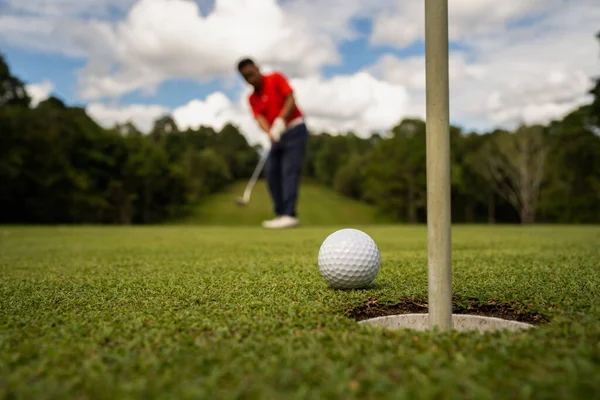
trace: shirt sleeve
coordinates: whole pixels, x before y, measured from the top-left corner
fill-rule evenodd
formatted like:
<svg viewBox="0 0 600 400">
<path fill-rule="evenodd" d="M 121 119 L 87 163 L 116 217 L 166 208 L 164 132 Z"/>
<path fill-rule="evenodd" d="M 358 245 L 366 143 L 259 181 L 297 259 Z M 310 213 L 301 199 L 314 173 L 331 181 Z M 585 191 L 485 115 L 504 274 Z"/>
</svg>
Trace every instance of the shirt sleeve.
<svg viewBox="0 0 600 400">
<path fill-rule="evenodd" d="M 293 90 L 289 83 L 287 79 L 282 73 L 276 72 L 274 74 L 276 86 L 277 89 L 280 94 L 285 97 L 286 96 L 293 92 Z"/>
<path fill-rule="evenodd" d="M 253 97 L 251 97 L 248 99 L 250 107 L 255 118 L 262 114 L 263 112 L 262 108 L 259 105 Z"/>
</svg>

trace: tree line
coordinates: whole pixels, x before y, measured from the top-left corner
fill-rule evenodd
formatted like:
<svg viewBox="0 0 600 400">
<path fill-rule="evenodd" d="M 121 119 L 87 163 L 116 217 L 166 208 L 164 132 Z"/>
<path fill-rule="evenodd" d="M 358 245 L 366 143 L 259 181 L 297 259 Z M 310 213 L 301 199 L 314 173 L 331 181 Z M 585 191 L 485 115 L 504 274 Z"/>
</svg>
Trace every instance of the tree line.
<svg viewBox="0 0 600 400">
<path fill-rule="evenodd" d="M 218 132 L 208 126 L 193 130 L 180 131 L 171 117 L 166 116 L 157 120 L 150 134 L 143 134 L 130 123 L 117 125 L 111 129 L 105 129 L 88 116 L 83 108 L 66 106 L 59 98 L 51 97 L 34 107 L 22 81 L 11 73 L 4 59 L 0 57 L 0 223 L 96 223 L 119 224 L 156 223 L 187 214 L 192 206 L 206 196 L 216 192 L 235 180 L 250 177 L 259 156 L 235 126 L 227 125 Z"/>
<path fill-rule="evenodd" d="M 251 147 L 240 130 L 230 123 L 218 132 L 210 127 L 181 130 L 170 116 L 159 117 L 150 133 L 142 134 L 132 123 L 120 124 L 106 130 L 88 116 L 83 108 L 66 106 L 59 98 L 51 97 L 34 107 L 22 81 L 13 75 L 0 54 L 0 223 L 80 223 L 141 224 L 156 223 L 184 215 L 203 198 L 222 190 L 233 181 L 249 178 L 258 160 L 258 149 Z M 451 126 L 452 217 L 454 222 L 519 223 L 545 222 L 558 223 L 599 223 L 600 217 L 600 81 L 598 77 L 590 90 L 593 101 L 574 110 L 563 118 L 544 125 L 522 125 L 514 130 L 496 130 L 483 134 L 465 132 L 459 127 Z M 389 136 L 374 135 L 363 139 L 350 132 L 338 135 L 311 133 L 304 163 L 304 179 L 316 181 L 345 196 L 374 205 L 382 213 L 402 223 L 426 223 L 426 126 L 423 120 L 406 118 L 391 128 Z"/>
<path fill-rule="evenodd" d="M 451 127 L 451 197 L 453 222 L 480 223 L 531 223 L 536 222 L 559 223 L 600 223 L 600 139 L 598 126 L 588 126 L 591 109 L 589 105 L 578 108 L 563 119 L 547 125 L 520 126 L 515 131 L 499 130 L 484 134 L 465 133 L 456 127 Z M 426 223 L 426 145 L 425 122 L 417 119 L 405 119 L 393 128 L 391 138 L 361 139 L 350 133 L 344 136 L 317 135 L 311 138 L 305 171 L 308 176 L 346 196 L 372 204 L 385 214 L 405 223 Z"/>
<path fill-rule="evenodd" d="M 600 223 L 600 77 L 591 82 L 592 101 L 569 112 L 565 117 L 546 124 L 520 125 L 514 131 L 498 129 L 482 134 L 463 131 L 460 127 L 450 126 L 452 222 L 525 223 L 541 222 L 552 223 Z M 317 135 L 310 140 L 305 171 L 308 176 L 346 196 L 373 204 L 382 212 L 399 221 L 410 223 L 426 223 L 426 123 L 418 119 L 405 119 L 391 129 L 389 138 L 374 136 L 367 139 L 359 138 L 351 132 L 343 136 Z"/>
</svg>

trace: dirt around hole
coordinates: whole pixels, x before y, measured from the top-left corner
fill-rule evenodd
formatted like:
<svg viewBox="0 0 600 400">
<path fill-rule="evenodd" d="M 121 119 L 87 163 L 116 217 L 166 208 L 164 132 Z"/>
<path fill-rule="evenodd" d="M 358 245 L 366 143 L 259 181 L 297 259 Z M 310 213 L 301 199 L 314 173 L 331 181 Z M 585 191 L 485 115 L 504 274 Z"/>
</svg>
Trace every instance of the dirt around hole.
<svg viewBox="0 0 600 400">
<path fill-rule="evenodd" d="M 527 323 L 534 325 L 539 325 L 549 322 L 548 318 L 537 312 L 521 304 L 508 302 L 500 302 L 493 300 L 482 300 L 474 298 L 453 298 L 452 312 L 455 314 L 467 314 L 501 318 L 503 319 Z M 428 304 L 426 298 L 405 298 L 394 302 L 382 301 L 375 299 L 370 299 L 361 305 L 347 311 L 345 315 L 358 321 L 383 316 L 416 313 L 428 313 Z"/>
</svg>

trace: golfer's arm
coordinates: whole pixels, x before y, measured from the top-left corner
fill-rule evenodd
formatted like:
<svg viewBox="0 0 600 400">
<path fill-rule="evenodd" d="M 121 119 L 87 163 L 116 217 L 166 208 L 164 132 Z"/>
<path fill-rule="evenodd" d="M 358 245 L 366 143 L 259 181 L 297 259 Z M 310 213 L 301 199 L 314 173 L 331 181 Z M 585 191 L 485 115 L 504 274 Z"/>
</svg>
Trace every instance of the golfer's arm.
<svg viewBox="0 0 600 400">
<path fill-rule="evenodd" d="M 264 132 L 268 134 L 269 132 L 270 127 L 268 122 L 264 116 L 262 115 L 258 115 L 256 118 L 257 121 L 259 125 L 263 130 Z"/>
<path fill-rule="evenodd" d="M 293 93 L 290 93 L 286 98 L 281 112 L 279 116 L 285 120 L 287 120 L 289 117 L 294 107 L 295 103 L 295 101 Z"/>
</svg>

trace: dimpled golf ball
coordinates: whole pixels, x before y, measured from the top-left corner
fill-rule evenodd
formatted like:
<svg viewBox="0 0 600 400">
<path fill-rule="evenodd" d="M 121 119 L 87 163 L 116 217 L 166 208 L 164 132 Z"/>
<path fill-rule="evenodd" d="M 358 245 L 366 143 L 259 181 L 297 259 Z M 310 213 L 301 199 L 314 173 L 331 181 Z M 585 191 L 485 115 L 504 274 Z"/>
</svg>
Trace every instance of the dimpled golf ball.
<svg viewBox="0 0 600 400">
<path fill-rule="evenodd" d="M 364 288 L 374 280 L 380 268 L 380 254 L 377 245 L 370 236 L 360 230 L 347 228 L 336 231 L 327 237 L 321 245 L 318 255 L 318 261 L 320 273 L 331 287 L 337 289 L 353 289 Z"/>
</svg>

